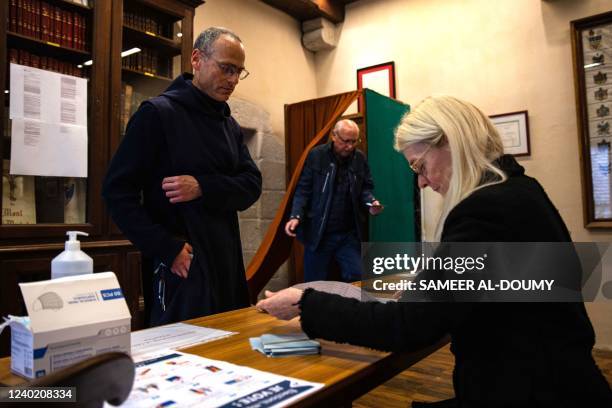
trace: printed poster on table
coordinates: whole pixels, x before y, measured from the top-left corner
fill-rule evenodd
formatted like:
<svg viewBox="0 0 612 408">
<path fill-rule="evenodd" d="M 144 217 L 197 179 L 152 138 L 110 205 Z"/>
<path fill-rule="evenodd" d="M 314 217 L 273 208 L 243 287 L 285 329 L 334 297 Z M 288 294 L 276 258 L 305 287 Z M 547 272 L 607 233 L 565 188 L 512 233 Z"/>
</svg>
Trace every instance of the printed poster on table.
<svg viewBox="0 0 612 408">
<path fill-rule="evenodd" d="M 121 407 L 200 407 L 251 408 L 286 407 L 297 400 L 322 388 L 324 384 L 309 382 L 273 374 L 238 365 L 175 351 L 168 350 L 165 352 L 157 353 L 136 363 L 136 373 L 133 388 L 127 400 L 123 403 Z M 111 407 L 107 403 L 104 407 Z"/>
</svg>

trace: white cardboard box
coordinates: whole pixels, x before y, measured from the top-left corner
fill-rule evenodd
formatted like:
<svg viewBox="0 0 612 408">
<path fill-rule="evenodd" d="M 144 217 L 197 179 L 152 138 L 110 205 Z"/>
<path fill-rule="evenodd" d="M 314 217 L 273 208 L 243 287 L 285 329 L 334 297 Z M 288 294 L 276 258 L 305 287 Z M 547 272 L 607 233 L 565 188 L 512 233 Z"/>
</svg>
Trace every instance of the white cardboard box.
<svg viewBox="0 0 612 408">
<path fill-rule="evenodd" d="M 36 378 L 101 353 L 116 351 L 130 354 L 130 326 L 131 316 L 115 274 L 111 272 L 104 272 L 30 283 L 19 284 L 21 289 L 30 320 L 30 328 L 17 322 L 11 322 L 11 369 L 14 373 L 29 378 Z"/>
</svg>

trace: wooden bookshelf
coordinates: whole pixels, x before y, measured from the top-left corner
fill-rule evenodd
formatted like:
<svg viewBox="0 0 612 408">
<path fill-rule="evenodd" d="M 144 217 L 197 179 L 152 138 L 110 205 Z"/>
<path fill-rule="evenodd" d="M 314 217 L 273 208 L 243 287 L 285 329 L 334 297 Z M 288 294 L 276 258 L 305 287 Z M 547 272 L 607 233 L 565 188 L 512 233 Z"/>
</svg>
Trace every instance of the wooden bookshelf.
<svg viewBox="0 0 612 408">
<path fill-rule="evenodd" d="M 66 0 L 0 0 L 0 72 L 0 90 L 10 90 L 9 63 L 12 49 L 77 65 L 92 60 L 92 65 L 82 67 L 80 72 L 87 78 L 88 138 L 88 172 L 86 182 L 86 208 L 84 221 L 71 224 L 56 222 L 21 225 L 0 224 L 0 316 L 26 314 L 17 283 L 50 278 L 50 260 L 61 252 L 68 230 L 82 230 L 91 235 L 83 240 L 82 248 L 94 259 L 94 272 L 113 271 L 117 276 L 132 314 L 133 329 L 143 328 L 142 284 L 140 277 L 142 259 L 139 252 L 122 235 L 114 225 L 105 211 L 101 197 L 102 183 L 109 161 L 121 138 L 121 120 L 126 111 L 120 106 L 122 82 L 131 82 L 140 99 L 155 96 L 153 90 L 166 88 L 174 77 L 184 70 L 190 69 L 189 60 L 192 45 L 194 8 L 204 2 L 200 0 L 96 0 L 84 5 Z M 58 8 L 66 23 L 71 19 L 74 33 L 75 17 L 84 22 L 80 47 L 67 40 L 68 31 L 58 30 L 59 38 L 65 42 L 43 37 L 40 26 L 36 32 L 37 14 L 42 3 Z M 163 66 L 172 70 L 154 73 L 122 68 L 121 52 L 131 45 L 153 50 L 153 55 L 158 54 Z M 145 30 L 124 26 L 123 10 L 125 5 L 151 18 L 160 18 L 160 34 L 150 35 Z M 8 117 L 10 94 L 4 94 L 4 103 L 0 104 L 0 158 L 10 160 L 10 121 Z M 10 20 L 17 16 L 13 5 L 29 6 L 29 23 L 27 31 L 23 29 L 25 21 Z M 4 331 L 0 336 L 0 356 L 7 355 L 10 331 Z M 175 37 L 176 27 L 180 27 L 182 39 Z M 23 20 L 26 14 L 23 7 L 19 14 Z"/>
<path fill-rule="evenodd" d="M 64 59 L 71 62 L 80 63 L 87 61 L 91 56 L 90 52 L 60 45 L 60 44 L 51 41 L 47 41 L 8 31 L 7 34 L 7 44 L 8 48 L 28 50 L 51 57 Z"/>
<path fill-rule="evenodd" d="M 180 55 L 182 51 L 181 42 L 157 35 L 155 33 L 143 31 L 129 26 L 124 25 L 123 30 L 124 42 L 127 46 L 132 45 L 141 45 L 150 48 L 156 48 L 162 55 L 169 56 Z"/>
<path fill-rule="evenodd" d="M 127 68 L 121 68 L 124 75 L 125 79 L 127 79 L 134 76 L 138 78 L 146 79 L 150 79 L 156 81 L 160 81 L 160 86 L 168 86 L 172 82 L 173 78 L 162 76 L 156 75 L 149 72 L 135 70 Z"/>
</svg>

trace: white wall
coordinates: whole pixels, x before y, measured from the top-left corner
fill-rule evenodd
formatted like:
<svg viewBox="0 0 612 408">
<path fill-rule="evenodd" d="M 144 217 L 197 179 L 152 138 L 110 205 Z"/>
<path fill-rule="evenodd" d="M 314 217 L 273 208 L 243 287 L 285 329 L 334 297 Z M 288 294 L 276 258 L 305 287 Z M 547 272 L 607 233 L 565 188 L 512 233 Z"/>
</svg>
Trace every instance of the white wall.
<svg viewBox="0 0 612 408">
<path fill-rule="evenodd" d="M 196 9 L 194 24 L 194 40 L 201 31 L 210 26 L 222 26 L 230 29 L 240 36 L 246 49 L 246 68 L 251 72 L 250 76 L 239 84 L 233 95 L 259 105 L 269 113 L 274 133 L 284 142 L 284 104 L 317 97 L 314 60 L 313 53 L 301 47 L 301 28 L 300 23 L 288 15 L 257 0 L 207 0 L 204 4 Z"/>
<path fill-rule="evenodd" d="M 434 94 L 449 94 L 471 101 L 489 115 L 528 109 L 531 141 L 531 156 L 519 160 L 529 174 L 539 180 L 561 213 L 575 241 L 611 241 L 612 231 L 600 232 L 584 229 L 583 224 L 582 200 L 569 21 L 612 10 L 610 0 L 557 0 L 553 1 L 521 0 L 363 0 L 348 5 L 338 47 L 334 50 L 316 53 L 317 92 L 320 97 L 356 88 L 356 69 L 388 61 L 395 61 L 397 98 L 414 106 L 425 97 Z M 598 346 L 612 349 L 612 302 L 587 305 L 597 333 Z M 433 215 L 439 201 L 433 192 L 425 193 L 429 233 L 433 228 Z"/>
</svg>

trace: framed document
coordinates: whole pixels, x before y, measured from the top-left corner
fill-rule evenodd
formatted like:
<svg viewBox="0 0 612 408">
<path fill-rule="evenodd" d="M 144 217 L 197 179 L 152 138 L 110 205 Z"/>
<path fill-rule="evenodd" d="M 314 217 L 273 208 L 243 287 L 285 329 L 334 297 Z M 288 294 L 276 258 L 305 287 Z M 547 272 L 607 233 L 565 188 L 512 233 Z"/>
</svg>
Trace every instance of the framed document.
<svg viewBox="0 0 612 408">
<path fill-rule="evenodd" d="M 612 11 L 570 22 L 571 26 L 578 135 L 580 143 L 581 166 L 584 213 L 584 223 L 586 228 L 612 228 L 612 196 L 611 157 L 612 128 Z"/>
<path fill-rule="evenodd" d="M 384 63 L 368 67 L 357 69 L 357 90 L 367 88 L 390 98 L 396 98 L 395 75 L 394 61 Z M 359 112 L 362 112 L 362 96 L 359 99 Z"/>
<path fill-rule="evenodd" d="M 530 145 L 528 119 L 528 111 L 521 111 L 504 114 L 494 115 L 489 117 L 497 129 L 502 139 L 505 153 L 517 156 L 525 156 L 530 154 Z"/>
</svg>

